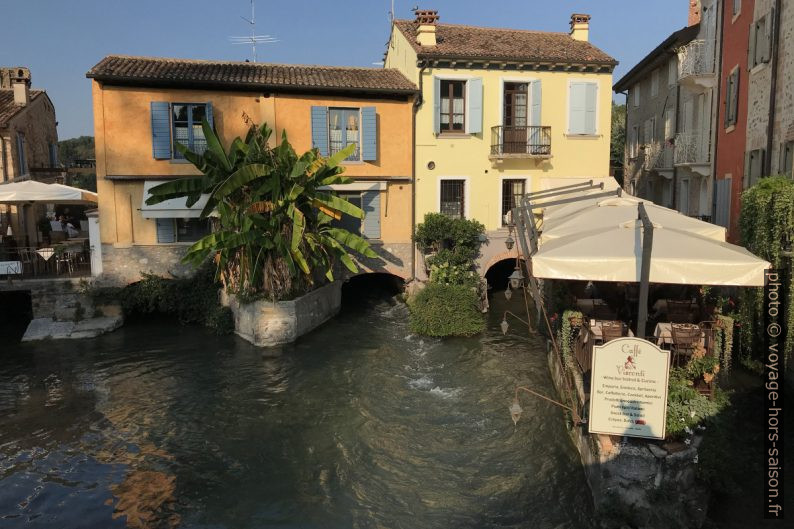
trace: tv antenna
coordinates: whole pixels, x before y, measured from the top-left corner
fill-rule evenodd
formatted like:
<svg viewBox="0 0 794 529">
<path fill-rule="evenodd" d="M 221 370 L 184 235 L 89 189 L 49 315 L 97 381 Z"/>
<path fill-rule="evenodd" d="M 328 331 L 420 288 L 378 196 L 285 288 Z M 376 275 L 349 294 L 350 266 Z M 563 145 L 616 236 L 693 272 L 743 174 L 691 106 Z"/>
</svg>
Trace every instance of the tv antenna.
<svg viewBox="0 0 794 529">
<path fill-rule="evenodd" d="M 257 53 L 256 48 L 257 44 L 266 44 L 279 42 L 278 39 L 270 35 L 256 35 L 255 8 L 255 0 L 251 0 L 251 18 L 249 19 L 242 16 L 240 17 L 251 26 L 251 36 L 230 36 L 229 41 L 233 44 L 250 44 L 252 48 L 252 52 L 253 62 L 257 62 Z"/>
</svg>

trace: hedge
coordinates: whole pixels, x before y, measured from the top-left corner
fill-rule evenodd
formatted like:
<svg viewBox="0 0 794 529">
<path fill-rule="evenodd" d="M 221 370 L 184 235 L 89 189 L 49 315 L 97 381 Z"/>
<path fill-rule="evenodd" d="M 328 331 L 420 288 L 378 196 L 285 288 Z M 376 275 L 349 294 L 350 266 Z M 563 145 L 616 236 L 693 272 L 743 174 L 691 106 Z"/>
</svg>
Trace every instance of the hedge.
<svg viewBox="0 0 794 529">
<path fill-rule="evenodd" d="M 410 328 L 413 333 L 435 337 L 458 336 L 472 336 L 482 332 L 485 327 L 485 319 L 478 309 L 478 294 L 470 287 L 459 285 L 450 285 L 430 283 L 414 297 L 410 299 L 408 303 L 410 311 Z"/>
</svg>

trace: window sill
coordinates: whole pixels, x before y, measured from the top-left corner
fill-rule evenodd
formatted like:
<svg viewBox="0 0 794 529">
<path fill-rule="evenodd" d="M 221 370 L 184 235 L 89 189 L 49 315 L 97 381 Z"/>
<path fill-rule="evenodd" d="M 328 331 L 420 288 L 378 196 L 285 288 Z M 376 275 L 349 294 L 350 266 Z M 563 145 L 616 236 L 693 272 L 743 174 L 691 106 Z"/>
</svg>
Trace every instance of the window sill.
<svg viewBox="0 0 794 529">
<path fill-rule="evenodd" d="M 469 133 L 443 132 L 436 135 L 438 139 L 457 139 L 468 138 L 473 135 Z"/>
<path fill-rule="evenodd" d="M 751 75 L 756 73 L 762 70 L 767 66 L 768 62 L 761 62 L 752 67 L 749 71 Z"/>
<path fill-rule="evenodd" d="M 563 135 L 569 139 L 573 139 L 592 140 L 599 139 L 604 136 L 600 134 L 575 134 L 567 133 Z"/>
<path fill-rule="evenodd" d="M 731 125 L 725 128 L 725 133 L 727 134 L 732 132 L 736 129 L 736 125 L 734 124 Z"/>
<path fill-rule="evenodd" d="M 172 158 L 171 160 L 170 158 L 170 163 L 175 164 L 190 164 L 192 163 L 185 159 L 178 159 Z"/>
</svg>

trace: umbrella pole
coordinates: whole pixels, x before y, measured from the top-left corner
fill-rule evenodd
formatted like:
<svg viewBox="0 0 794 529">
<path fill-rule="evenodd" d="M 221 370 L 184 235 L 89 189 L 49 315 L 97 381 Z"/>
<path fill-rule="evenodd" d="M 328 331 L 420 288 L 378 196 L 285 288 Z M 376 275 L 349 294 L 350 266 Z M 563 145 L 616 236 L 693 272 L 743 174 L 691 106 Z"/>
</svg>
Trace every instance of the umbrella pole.
<svg viewBox="0 0 794 529">
<path fill-rule="evenodd" d="M 638 310 L 637 326 L 635 335 L 639 338 L 644 338 L 645 334 L 648 312 L 649 280 L 653 239 L 653 225 L 648 216 L 643 203 L 638 203 L 638 220 L 642 220 L 643 230 L 643 237 L 642 258 Z"/>
</svg>

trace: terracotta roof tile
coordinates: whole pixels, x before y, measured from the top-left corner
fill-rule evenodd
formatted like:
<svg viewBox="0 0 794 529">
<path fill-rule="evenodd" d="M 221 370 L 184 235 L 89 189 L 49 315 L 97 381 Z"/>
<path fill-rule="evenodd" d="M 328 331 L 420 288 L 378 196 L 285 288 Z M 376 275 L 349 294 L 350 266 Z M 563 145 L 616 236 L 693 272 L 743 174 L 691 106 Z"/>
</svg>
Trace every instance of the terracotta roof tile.
<svg viewBox="0 0 794 529">
<path fill-rule="evenodd" d="M 11 118 L 25 107 L 16 104 L 14 101 L 13 89 L 0 89 L 0 126 L 5 126 L 6 124 Z M 42 90 L 30 90 L 30 98 L 31 102 L 37 97 L 45 92 Z"/>
<path fill-rule="evenodd" d="M 207 86 L 249 89 L 290 89 L 320 91 L 351 91 L 405 94 L 418 92 L 416 86 L 396 69 L 340 67 L 239 62 L 122 56 L 112 55 L 104 58 L 87 73 L 87 77 L 102 81 L 126 84 L 147 84 L 185 86 Z"/>
<path fill-rule="evenodd" d="M 412 20 L 395 20 L 395 25 L 406 37 L 418 54 L 420 59 L 457 59 L 553 62 L 570 64 L 601 65 L 613 66 L 617 64 L 616 60 L 588 42 L 575 40 L 566 33 L 546 32 L 449 24 L 437 24 L 436 31 L 437 45 L 432 47 L 422 46 L 416 42 L 417 25 Z"/>
</svg>

